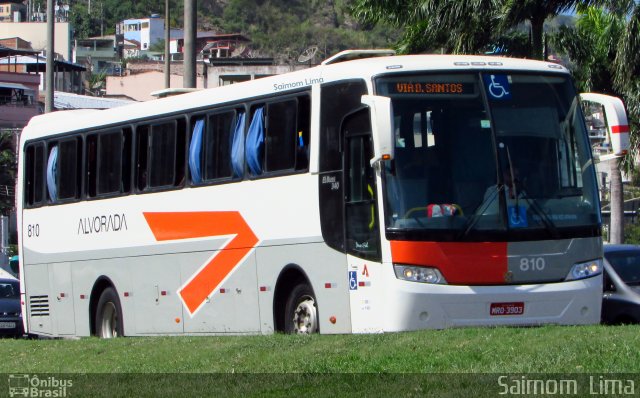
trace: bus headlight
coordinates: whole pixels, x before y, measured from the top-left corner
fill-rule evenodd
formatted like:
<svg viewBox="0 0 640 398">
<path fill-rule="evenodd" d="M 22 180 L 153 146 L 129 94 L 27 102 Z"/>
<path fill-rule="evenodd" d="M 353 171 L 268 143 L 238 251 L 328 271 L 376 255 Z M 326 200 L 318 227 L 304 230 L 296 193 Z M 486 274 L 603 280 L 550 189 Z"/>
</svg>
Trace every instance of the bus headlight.
<svg viewBox="0 0 640 398">
<path fill-rule="evenodd" d="M 395 274 L 398 279 L 415 282 L 435 284 L 446 284 L 446 281 L 438 269 L 430 267 L 422 267 L 406 265 L 394 264 L 394 268 Z"/>
<path fill-rule="evenodd" d="M 603 267 L 603 263 L 602 259 L 597 259 L 586 262 L 574 264 L 566 278 L 566 280 L 575 280 L 587 278 L 598 275 L 602 272 Z"/>
</svg>

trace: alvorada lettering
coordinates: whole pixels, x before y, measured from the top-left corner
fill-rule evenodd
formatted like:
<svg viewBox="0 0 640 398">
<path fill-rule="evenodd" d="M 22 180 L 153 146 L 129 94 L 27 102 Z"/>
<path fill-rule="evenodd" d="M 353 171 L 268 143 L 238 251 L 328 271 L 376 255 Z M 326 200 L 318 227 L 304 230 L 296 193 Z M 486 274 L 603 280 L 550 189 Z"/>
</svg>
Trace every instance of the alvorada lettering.
<svg viewBox="0 0 640 398">
<path fill-rule="evenodd" d="M 78 225 L 77 234 L 90 234 L 111 232 L 115 232 L 128 229 L 125 214 L 113 214 L 109 215 L 104 215 L 92 217 L 88 217 L 80 218 Z"/>
</svg>

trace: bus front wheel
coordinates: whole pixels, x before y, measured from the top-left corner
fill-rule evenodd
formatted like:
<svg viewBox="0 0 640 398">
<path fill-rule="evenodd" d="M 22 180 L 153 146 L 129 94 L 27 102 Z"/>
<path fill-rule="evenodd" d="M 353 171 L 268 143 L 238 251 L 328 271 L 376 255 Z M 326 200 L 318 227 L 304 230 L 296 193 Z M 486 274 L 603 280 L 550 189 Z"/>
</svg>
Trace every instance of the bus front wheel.
<svg viewBox="0 0 640 398">
<path fill-rule="evenodd" d="M 285 310 L 285 332 L 291 334 L 309 334 L 318 333 L 319 329 L 318 311 L 315 296 L 311 287 L 307 283 L 297 284 L 290 294 L 286 303 Z"/>
<path fill-rule="evenodd" d="M 123 336 L 122 313 L 120 301 L 116 292 L 112 287 L 107 287 L 102 293 L 98 302 L 95 321 L 96 329 L 96 335 L 101 338 L 111 338 Z"/>
</svg>

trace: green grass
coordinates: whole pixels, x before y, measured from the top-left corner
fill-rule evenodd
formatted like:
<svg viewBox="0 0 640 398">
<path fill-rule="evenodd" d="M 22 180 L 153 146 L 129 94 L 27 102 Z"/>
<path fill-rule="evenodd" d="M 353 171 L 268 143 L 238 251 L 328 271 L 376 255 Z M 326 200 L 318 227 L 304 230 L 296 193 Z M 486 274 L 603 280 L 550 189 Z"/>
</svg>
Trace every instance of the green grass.
<svg viewBox="0 0 640 398">
<path fill-rule="evenodd" d="M 494 390 L 481 390 L 496 395 L 496 374 L 563 374 L 640 373 L 640 326 L 586 326 L 572 327 L 547 326 L 531 328 L 470 328 L 373 335 L 301 336 L 276 335 L 262 336 L 125 338 L 109 340 L 90 338 L 75 340 L 0 340 L 0 348 L 3 359 L 0 363 L 0 373 L 47 373 L 74 374 L 80 377 L 79 384 L 86 385 L 92 374 L 100 374 L 98 378 L 109 385 L 108 378 L 115 378 L 113 384 L 125 388 L 115 396 L 157 394 L 159 390 L 126 390 L 128 377 L 132 380 L 155 378 L 154 386 L 163 386 L 161 392 L 171 391 L 178 386 L 192 392 L 201 391 L 203 383 L 211 383 L 210 388 L 225 386 L 224 391 L 234 395 L 277 396 L 306 394 L 309 386 L 316 385 L 319 396 L 323 396 L 328 384 L 341 392 L 340 386 L 354 388 L 368 396 L 385 396 L 401 386 L 409 389 L 400 395 L 410 396 L 426 389 L 439 396 L 452 390 L 451 380 L 444 383 L 434 373 L 472 373 L 478 376 L 465 381 L 465 376 L 456 376 L 457 391 L 476 392 L 477 385 L 486 382 Z M 304 386 L 304 391 L 296 392 L 295 385 Z M 233 377 L 220 379 L 225 374 Z"/>
<path fill-rule="evenodd" d="M 77 340 L 0 340 L 3 359 L 0 363 L 0 373 L 23 372 L 100 373 L 206 372 L 235 373 L 347 372 L 404 373 L 448 372 L 640 372 L 640 326 L 587 326 L 569 327 L 548 326 L 532 328 L 472 328 L 371 335 L 339 335 L 291 336 L 278 334 L 266 336 L 194 337 L 157 337 L 102 340 L 95 338 L 85 338 Z"/>
</svg>

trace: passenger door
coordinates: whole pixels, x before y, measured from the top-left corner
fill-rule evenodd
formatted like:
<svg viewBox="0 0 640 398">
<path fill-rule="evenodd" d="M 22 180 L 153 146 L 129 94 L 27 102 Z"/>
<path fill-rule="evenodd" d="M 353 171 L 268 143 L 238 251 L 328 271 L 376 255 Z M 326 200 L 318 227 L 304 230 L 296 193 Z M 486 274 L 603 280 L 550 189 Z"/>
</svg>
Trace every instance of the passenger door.
<svg viewBox="0 0 640 398">
<path fill-rule="evenodd" d="M 345 226 L 346 238 L 345 246 L 347 254 L 352 327 L 352 332 L 357 333 L 379 332 L 383 330 L 383 321 L 380 315 L 383 305 L 383 291 L 379 219 L 378 215 L 376 173 L 370 162 L 374 155 L 369 108 L 363 108 L 347 116 L 342 123 L 345 188 Z"/>
</svg>

